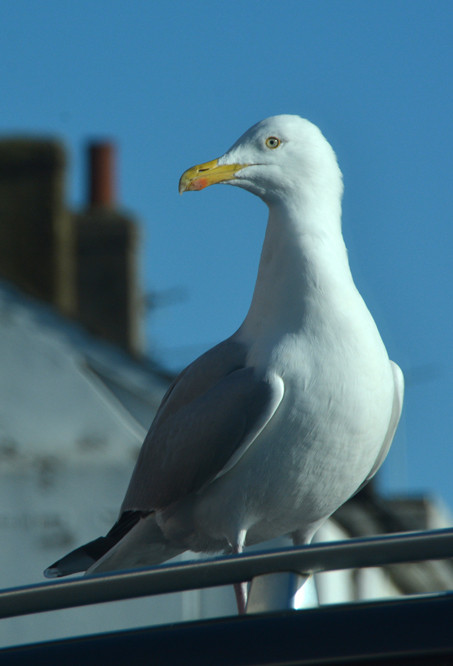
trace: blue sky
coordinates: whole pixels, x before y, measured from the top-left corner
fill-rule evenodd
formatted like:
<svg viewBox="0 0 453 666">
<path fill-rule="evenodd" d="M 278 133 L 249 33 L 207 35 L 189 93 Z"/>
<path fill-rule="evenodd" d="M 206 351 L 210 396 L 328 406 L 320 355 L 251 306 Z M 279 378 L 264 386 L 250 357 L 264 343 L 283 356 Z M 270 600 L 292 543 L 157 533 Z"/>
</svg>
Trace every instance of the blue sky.
<svg viewBox="0 0 453 666">
<path fill-rule="evenodd" d="M 344 233 L 356 282 L 377 321 L 390 354 L 402 366 L 408 382 L 404 418 L 392 452 L 382 474 L 382 484 L 391 492 L 428 492 L 440 496 L 453 509 L 451 470 L 453 466 L 453 313 L 453 188 L 452 184 L 453 150 L 453 6 L 450 1 L 389 0 L 275 0 L 163 2 L 136 0 L 4 0 L 0 5 L 1 40 L 0 45 L 0 134 L 51 134 L 63 138 L 70 154 L 71 168 L 67 185 L 69 199 L 75 207 L 84 203 L 84 142 L 91 138 L 112 138 L 119 144 L 119 187 L 121 206 L 135 213 L 143 225 L 142 278 L 145 291 L 181 290 L 185 298 L 151 312 L 145 325 L 149 352 L 176 368 L 234 331 L 245 316 L 252 291 L 265 227 L 266 209 L 259 200 L 236 188 L 215 187 L 198 194 L 177 195 L 178 177 L 187 166 L 219 156 L 253 123 L 275 113 L 297 113 L 317 123 L 336 151 L 345 179 Z"/>
</svg>

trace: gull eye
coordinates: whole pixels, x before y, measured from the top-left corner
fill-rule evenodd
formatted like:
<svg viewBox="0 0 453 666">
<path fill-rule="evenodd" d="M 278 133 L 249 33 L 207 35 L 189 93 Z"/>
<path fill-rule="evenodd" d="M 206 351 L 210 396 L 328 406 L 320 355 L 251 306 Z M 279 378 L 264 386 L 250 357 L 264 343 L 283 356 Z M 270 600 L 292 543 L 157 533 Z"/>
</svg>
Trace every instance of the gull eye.
<svg viewBox="0 0 453 666">
<path fill-rule="evenodd" d="M 280 139 L 274 136 L 269 136 L 265 141 L 266 146 L 270 149 L 276 149 L 281 143 Z"/>
</svg>

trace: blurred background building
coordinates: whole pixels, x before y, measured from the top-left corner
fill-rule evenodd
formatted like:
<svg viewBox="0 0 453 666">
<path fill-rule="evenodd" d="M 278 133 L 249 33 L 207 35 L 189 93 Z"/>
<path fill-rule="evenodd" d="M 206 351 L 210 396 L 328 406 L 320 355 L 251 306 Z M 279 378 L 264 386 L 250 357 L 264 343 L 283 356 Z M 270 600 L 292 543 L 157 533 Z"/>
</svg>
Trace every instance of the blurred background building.
<svg viewBox="0 0 453 666">
<path fill-rule="evenodd" d="M 115 146 L 108 143 L 91 143 L 87 150 L 87 201 L 83 210 L 69 210 L 65 196 L 66 153 L 62 144 L 54 139 L 6 138 L 0 141 L 0 478 L 0 588 L 42 582 L 42 570 L 68 550 L 107 531 L 116 518 L 140 445 L 172 376 L 143 347 L 141 331 L 144 303 L 138 272 L 139 228 L 137 221 L 118 206 L 115 194 Z M 66 611 L 0 622 L 0 646 L 77 634 L 235 613 L 234 595 L 229 587 Z M 340 509 L 319 534 L 320 540 L 447 526 L 452 520 L 434 498 L 418 497 L 382 498 L 372 484 Z M 306 604 L 339 602 L 447 589 L 453 587 L 453 569 L 449 561 L 317 575 L 315 593 L 307 594 Z"/>
</svg>

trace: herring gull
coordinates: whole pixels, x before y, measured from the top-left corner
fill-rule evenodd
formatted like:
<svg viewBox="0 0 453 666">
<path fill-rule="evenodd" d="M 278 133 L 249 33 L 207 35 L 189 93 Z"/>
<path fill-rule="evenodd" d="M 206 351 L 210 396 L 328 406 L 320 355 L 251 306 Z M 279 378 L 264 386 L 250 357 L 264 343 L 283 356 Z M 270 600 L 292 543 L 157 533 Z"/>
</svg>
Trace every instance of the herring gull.
<svg viewBox="0 0 453 666">
<path fill-rule="evenodd" d="M 387 454 L 400 417 L 404 384 L 401 369 L 390 361 L 374 321 L 354 283 L 341 230 L 342 176 L 333 150 L 316 126 L 297 115 L 278 115 L 260 122 L 247 131 L 221 158 L 188 169 L 180 179 L 180 192 L 199 190 L 219 182 L 241 187 L 260 197 L 270 209 L 254 294 L 248 313 L 238 331 L 193 362 L 175 379 L 165 396 L 143 444 L 118 519 L 110 532 L 65 556 L 46 570 L 48 578 L 84 571 L 101 572 L 158 564 L 184 551 L 239 553 L 243 547 L 288 534 L 296 544 L 308 543 L 325 520 L 376 473 Z M 245 610 L 245 586 L 236 589 L 240 611 Z"/>
</svg>

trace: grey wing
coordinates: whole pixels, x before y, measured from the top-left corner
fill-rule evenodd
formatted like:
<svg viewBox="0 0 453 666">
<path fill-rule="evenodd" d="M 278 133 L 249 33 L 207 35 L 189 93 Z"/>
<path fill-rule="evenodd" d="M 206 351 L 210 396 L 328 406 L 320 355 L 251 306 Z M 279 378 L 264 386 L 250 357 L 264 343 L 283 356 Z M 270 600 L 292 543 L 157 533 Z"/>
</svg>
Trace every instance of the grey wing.
<svg viewBox="0 0 453 666">
<path fill-rule="evenodd" d="M 257 376 L 253 368 L 245 367 L 246 347 L 231 338 L 206 353 L 181 373 L 166 395 L 146 438 L 141 451 L 121 511 L 132 510 L 148 511 L 164 507 L 199 489 L 235 463 L 270 420 L 283 396 L 283 382 L 279 377 L 263 378 Z"/>
<path fill-rule="evenodd" d="M 245 367 L 248 348 L 241 343 L 237 342 L 232 336 L 204 353 L 181 372 L 172 383 L 163 398 L 150 430 L 160 424 L 186 404 L 205 392 L 217 382 L 224 377 L 235 370 Z"/>
<path fill-rule="evenodd" d="M 391 416 L 388 429 L 382 446 L 378 456 L 366 479 L 359 489 L 360 490 L 372 479 L 379 469 L 387 456 L 389 450 L 401 415 L 404 393 L 404 376 L 399 366 L 392 361 L 390 361 L 393 373 L 394 381 L 394 396 Z"/>
</svg>

